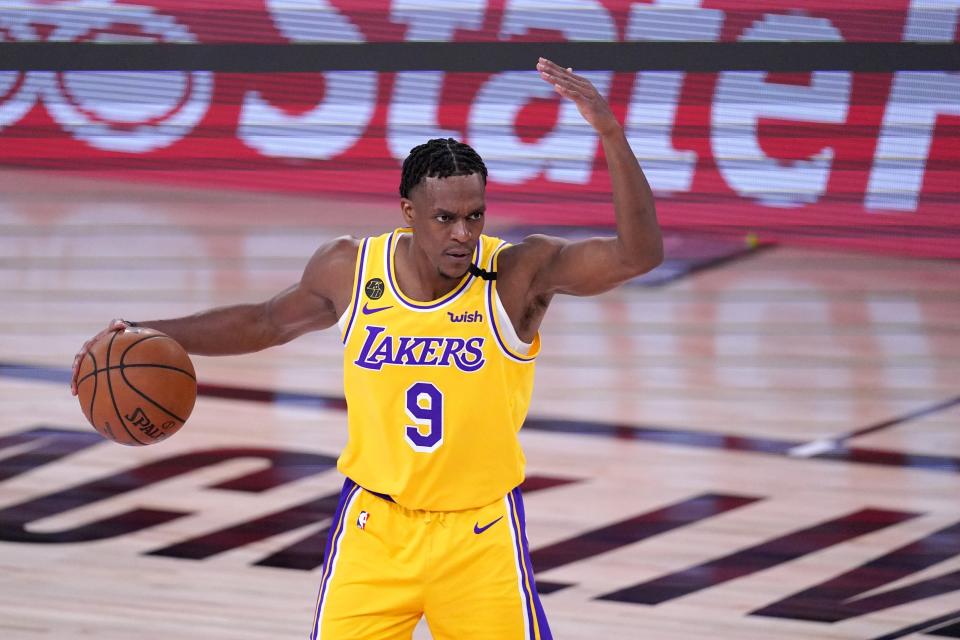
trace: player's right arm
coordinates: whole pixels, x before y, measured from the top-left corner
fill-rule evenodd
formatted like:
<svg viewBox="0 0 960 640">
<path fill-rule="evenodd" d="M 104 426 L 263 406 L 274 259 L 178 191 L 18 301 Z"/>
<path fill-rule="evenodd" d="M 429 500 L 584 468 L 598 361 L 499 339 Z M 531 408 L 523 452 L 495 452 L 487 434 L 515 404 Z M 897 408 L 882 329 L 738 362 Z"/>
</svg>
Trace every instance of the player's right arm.
<svg viewBox="0 0 960 640">
<path fill-rule="evenodd" d="M 232 355 L 255 352 L 288 342 L 303 334 L 333 326 L 349 303 L 359 241 L 345 236 L 321 246 L 307 264 L 300 281 L 263 302 L 214 308 L 180 318 L 136 322 L 137 326 L 147 327 L 165 333 L 178 342 L 189 353 L 203 355 Z M 82 357 L 98 339 L 129 324 L 123 320 L 113 320 L 109 326 L 83 345 L 74 360 L 71 390 L 76 395 L 76 379 Z"/>
<path fill-rule="evenodd" d="M 351 238 L 341 238 L 319 248 L 307 265 L 300 281 L 263 302 L 214 308 L 181 318 L 162 320 L 138 321 L 137 325 L 155 329 L 168 335 L 181 344 L 189 353 L 203 355 L 234 355 L 254 352 L 286 343 L 307 332 L 328 328 L 336 323 L 348 299 L 353 276 L 358 243 Z"/>
</svg>

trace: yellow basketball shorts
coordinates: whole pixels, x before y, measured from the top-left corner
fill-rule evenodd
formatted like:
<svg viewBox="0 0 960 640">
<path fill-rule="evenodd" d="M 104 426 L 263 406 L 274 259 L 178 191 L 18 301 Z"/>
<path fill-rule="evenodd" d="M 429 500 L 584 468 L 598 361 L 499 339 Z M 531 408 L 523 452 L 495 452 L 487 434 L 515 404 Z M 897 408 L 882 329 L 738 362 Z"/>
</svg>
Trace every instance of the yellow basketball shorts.
<svg viewBox="0 0 960 640">
<path fill-rule="evenodd" d="M 552 638 L 535 586 L 525 530 L 524 508 L 519 488 L 485 507 L 457 512 L 434 512 L 405 509 L 387 497 L 365 490 L 347 478 L 331 527 L 325 554 L 311 640 L 409 640 L 421 616 L 425 616 L 434 640 L 548 640 Z"/>
</svg>

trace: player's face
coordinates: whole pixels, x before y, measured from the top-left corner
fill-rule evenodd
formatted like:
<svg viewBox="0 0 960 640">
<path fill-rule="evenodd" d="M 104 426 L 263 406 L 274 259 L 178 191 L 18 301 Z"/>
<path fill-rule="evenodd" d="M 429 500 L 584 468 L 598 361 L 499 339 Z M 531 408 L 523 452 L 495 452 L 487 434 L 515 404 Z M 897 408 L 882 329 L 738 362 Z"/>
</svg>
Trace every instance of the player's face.
<svg viewBox="0 0 960 640">
<path fill-rule="evenodd" d="M 479 173 L 465 176 L 453 176 L 445 178 L 427 178 L 413 189 L 409 199 L 401 199 L 401 206 L 406 223 L 413 228 L 414 242 L 436 268 L 441 277 L 459 279 L 466 273 L 484 225 L 485 199 L 485 186 Z"/>
</svg>

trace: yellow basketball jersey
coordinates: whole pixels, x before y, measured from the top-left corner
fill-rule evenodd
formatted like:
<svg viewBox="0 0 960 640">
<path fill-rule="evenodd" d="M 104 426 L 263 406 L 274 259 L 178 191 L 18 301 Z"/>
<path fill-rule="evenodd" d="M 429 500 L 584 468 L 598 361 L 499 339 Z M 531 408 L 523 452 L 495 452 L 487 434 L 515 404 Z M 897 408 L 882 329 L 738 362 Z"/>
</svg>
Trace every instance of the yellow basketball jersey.
<svg viewBox="0 0 960 640">
<path fill-rule="evenodd" d="M 451 511 L 483 506 L 501 498 L 523 481 L 525 460 L 517 435 L 527 413 L 533 386 L 534 362 L 540 346 L 539 334 L 529 346 L 520 341 L 498 298 L 495 280 L 467 274 L 447 296 L 427 302 L 413 300 L 400 291 L 393 266 L 398 239 L 412 230 L 399 228 L 391 233 L 364 239 L 359 248 L 352 300 L 340 320 L 344 350 L 344 388 L 348 406 L 349 440 L 337 463 L 340 471 L 364 488 L 388 495 L 407 509 Z M 508 245 L 495 237 L 481 236 L 472 264 L 495 274 L 498 252 Z"/>
</svg>

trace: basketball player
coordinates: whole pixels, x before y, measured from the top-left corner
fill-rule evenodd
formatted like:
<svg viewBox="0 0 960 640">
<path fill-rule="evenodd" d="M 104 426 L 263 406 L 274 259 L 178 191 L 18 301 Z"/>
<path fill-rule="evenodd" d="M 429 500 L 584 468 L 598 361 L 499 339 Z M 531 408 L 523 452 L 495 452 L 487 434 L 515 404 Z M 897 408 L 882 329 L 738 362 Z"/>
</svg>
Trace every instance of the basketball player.
<svg viewBox="0 0 960 640">
<path fill-rule="evenodd" d="M 541 57 L 537 69 L 561 96 L 572 100 L 601 138 L 611 177 L 617 236 L 574 242 L 534 235 L 513 246 L 483 234 L 487 169 L 473 148 L 452 139 L 436 139 L 414 148 L 403 163 L 399 202 L 406 228 L 364 239 L 342 238 L 320 247 L 309 261 L 300 282 L 263 303 L 218 308 L 182 318 L 138 323 L 170 335 L 192 354 L 217 355 L 249 353 L 287 342 L 306 332 L 338 326 L 344 346 L 344 387 L 348 405 L 348 442 L 337 463 L 346 478 L 327 544 L 311 638 L 409 639 L 418 620 L 425 615 L 434 638 L 497 640 L 551 638 L 532 574 L 520 491 L 525 461 L 517 437 L 531 398 L 535 360 L 540 349 L 538 329 L 554 294 L 591 295 L 606 291 L 658 265 L 662 258 L 662 244 L 651 192 L 621 127 L 603 98 L 588 80 Z M 134 323 L 117 320 L 100 336 Z"/>
</svg>

